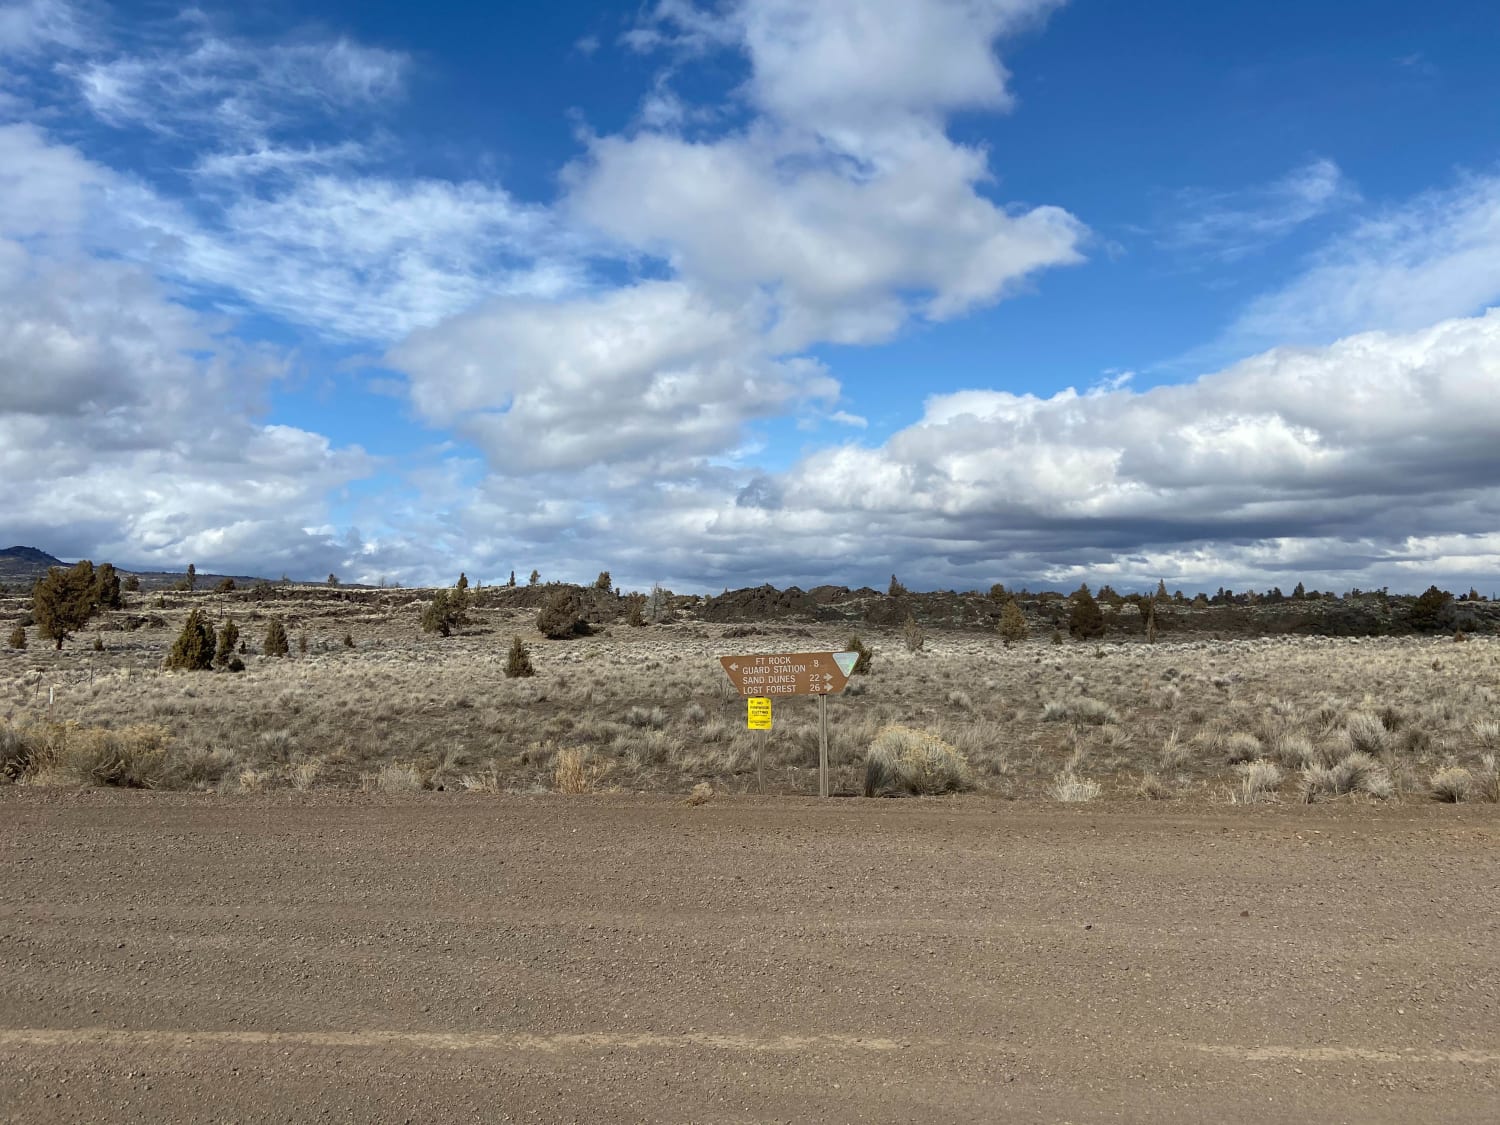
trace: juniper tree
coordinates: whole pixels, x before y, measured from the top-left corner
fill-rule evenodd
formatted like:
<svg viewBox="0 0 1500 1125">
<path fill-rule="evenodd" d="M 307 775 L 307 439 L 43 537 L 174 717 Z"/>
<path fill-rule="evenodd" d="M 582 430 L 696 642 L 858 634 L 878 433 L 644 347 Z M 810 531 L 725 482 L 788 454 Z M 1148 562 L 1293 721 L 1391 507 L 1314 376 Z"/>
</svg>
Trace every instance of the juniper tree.
<svg viewBox="0 0 1500 1125">
<path fill-rule="evenodd" d="M 529 576 L 528 585 L 535 586 L 539 584 L 540 580 L 540 575 L 538 569 L 533 569 Z"/>
<path fill-rule="evenodd" d="M 998 631 L 1007 645 L 1025 640 L 1030 632 L 1024 614 L 1013 596 L 1005 603 L 998 626 Z"/>
<path fill-rule="evenodd" d="M 231 616 L 219 630 L 216 649 L 214 657 L 214 663 L 221 667 L 227 666 L 234 654 L 239 641 L 240 634 L 237 626 Z"/>
<path fill-rule="evenodd" d="M 9 645 L 12 649 L 19 650 L 25 650 L 27 646 L 27 636 L 25 627 L 19 624 L 17 624 L 10 633 L 8 640 Z"/>
<path fill-rule="evenodd" d="M 186 576 L 187 588 L 189 592 L 195 590 L 197 574 L 195 564 L 189 563 L 186 570 Z"/>
<path fill-rule="evenodd" d="M 205 614 L 200 609 L 194 609 L 190 613 L 166 661 L 166 668 L 170 670 L 206 670 L 212 667 L 215 654 L 215 640 L 214 631 Z"/>
<path fill-rule="evenodd" d="M 263 653 L 268 656 L 284 657 L 289 655 L 290 649 L 285 626 L 279 618 L 273 618 L 268 626 L 263 643 Z"/>
<path fill-rule="evenodd" d="M 96 605 L 102 609 L 118 609 L 122 608 L 121 589 L 121 581 L 114 566 L 106 562 L 95 571 Z"/>
<path fill-rule="evenodd" d="M 126 577 L 123 584 L 123 588 L 125 592 L 139 592 L 141 587 L 140 580 L 137 575 L 131 574 Z"/>
<path fill-rule="evenodd" d="M 56 649 L 61 650 L 64 639 L 86 625 L 97 609 L 97 586 L 95 570 L 90 560 L 83 560 L 69 568 L 53 567 L 34 587 L 32 613 L 41 636 L 54 641 Z"/>
<path fill-rule="evenodd" d="M 461 573 L 456 583 L 456 590 L 465 591 L 469 588 L 469 581 L 467 578 L 466 573 L 461 572 Z"/>
<path fill-rule="evenodd" d="M 1105 621 L 1096 601 L 1085 583 L 1072 596 L 1072 605 L 1069 621 L 1069 633 L 1077 639 L 1090 639 L 1103 636 L 1105 632 Z"/>
<path fill-rule="evenodd" d="M 515 635 L 510 646 L 503 674 L 508 678 L 516 678 L 529 677 L 535 675 L 535 670 L 531 660 L 529 650 L 519 635 Z"/>
<path fill-rule="evenodd" d="M 849 675 L 865 675 L 871 672 L 872 651 L 865 646 L 858 635 L 851 635 L 844 647 L 844 651 L 851 651 L 857 653 L 857 659 Z"/>
<path fill-rule="evenodd" d="M 613 587 L 612 579 L 609 570 L 602 570 L 596 579 L 593 588 L 609 592 Z"/>
</svg>

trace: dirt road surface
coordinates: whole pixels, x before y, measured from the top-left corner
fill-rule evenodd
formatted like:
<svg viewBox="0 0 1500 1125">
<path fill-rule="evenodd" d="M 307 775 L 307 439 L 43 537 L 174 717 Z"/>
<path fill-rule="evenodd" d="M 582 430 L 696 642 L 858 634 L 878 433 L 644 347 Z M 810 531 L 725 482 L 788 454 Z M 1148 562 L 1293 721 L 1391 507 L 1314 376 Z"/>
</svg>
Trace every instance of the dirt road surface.
<svg viewBox="0 0 1500 1125">
<path fill-rule="evenodd" d="M 1048 806 L 985 801 L 724 800 L 693 809 L 660 797 L 533 798 L 440 794 L 400 799 L 274 794 L 259 798 L 12 790 L 0 791 L 0 1121 L 58 1121 L 821 1121 L 1492 1122 L 1500 1118 L 1500 863 L 1495 806 L 1211 808 Z"/>
</svg>

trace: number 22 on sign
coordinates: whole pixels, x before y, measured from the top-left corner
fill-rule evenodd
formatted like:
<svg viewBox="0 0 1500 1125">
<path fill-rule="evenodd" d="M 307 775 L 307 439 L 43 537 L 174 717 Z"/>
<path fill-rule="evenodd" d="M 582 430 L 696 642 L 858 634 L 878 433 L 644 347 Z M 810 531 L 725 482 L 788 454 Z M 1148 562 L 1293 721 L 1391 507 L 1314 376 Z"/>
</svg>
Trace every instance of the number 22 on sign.
<svg viewBox="0 0 1500 1125">
<path fill-rule="evenodd" d="M 754 730 L 772 730 L 772 708 L 770 699 L 761 697 L 749 697 L 747 701 L 747 729 Z"/>
</svg>

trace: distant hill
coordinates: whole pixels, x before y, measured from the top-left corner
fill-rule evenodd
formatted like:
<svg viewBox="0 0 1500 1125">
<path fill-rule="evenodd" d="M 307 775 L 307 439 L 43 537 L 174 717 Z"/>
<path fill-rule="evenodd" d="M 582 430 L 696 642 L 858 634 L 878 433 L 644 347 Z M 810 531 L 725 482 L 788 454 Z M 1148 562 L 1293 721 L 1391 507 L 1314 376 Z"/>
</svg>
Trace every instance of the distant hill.
<svg viewBox="0 0 1500 1125">
<path fill-rule="evenodd" d="M 22 588 L 27 590 L 52 567 L 72 565 L 37 548 L 17 545 L 0 551 L 0 585 L 9 585 L 13 592 Z M 181 571 L 169 572 L 134 571 L 122 566 L 116 567 L 122 577 L 133 575 L 138 576 L 143 590 L 158 590 L 170 588 L 185 577 Z M 249 586 L 260 580 L 254 576 L 228 576 L 200 571 L 198 575 L 198 590 L 211 590 L 225 577 L 233 577 L 238 586 Z"/>
<path fill-rule="evenodd" d="M 46 574 L 49 567 L 65 565 L 62 561 L 37 548 L 17 545 L 0 551 L 0 582 L 29 584 Z"/>
</svg>

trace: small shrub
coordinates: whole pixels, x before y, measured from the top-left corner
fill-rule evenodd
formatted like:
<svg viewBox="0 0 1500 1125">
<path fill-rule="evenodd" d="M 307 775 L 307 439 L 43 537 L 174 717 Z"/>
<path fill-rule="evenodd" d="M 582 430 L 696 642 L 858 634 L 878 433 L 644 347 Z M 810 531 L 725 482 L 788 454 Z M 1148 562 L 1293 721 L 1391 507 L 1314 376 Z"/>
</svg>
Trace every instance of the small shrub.
<svg viewBox="0 0 1500 1125">
<path fill-rule="evenodd" d="M 144 725 L 117 730 L 101 728 L 79 728 L 69 725 L 56 728 L 46 740 L 33 765 L 34 774 L 40 784 L 93 786 L 147 789 L 165 787 L 169 779 L 168 734 L 163 727 Z"/>
<path fill-rule="evenodd" d="M 343 638 L 343 644 L 345 648 L 352 649 L 356 648 L 356 643 L 351 631 L 346 631 Z"/>
<path fill-rule="evenodd" d="M 1171 788 L 1154 773 L 1148 772 L 1141 777 L 1137 786 L 1138 795 L 1149 800 L 1162 800 L 1171 797 Z"/>
<path fill-rule="evenodd" d="M 599 773 L 598 769 L 590 765 L 588 751 L 581 748 L 567 748 L 558 752 L 554 768 L 554 783 L 558 792 L 570 795 L 582 794 L 592 789 Z"/>
<path fill-rule="evenodd" d="M 668 716 L 664 709 L 658 706 L 649 708 L 642 706 L 632 706 L 626 714 L 625 719 L 630 726 L 639 728 L 662 729 L 667 724 Z"/>
<path fill-rule="evenodd" d="M 713 800 L 716 794 L 713 786 L 707 782 L 701 781 L 694 786 L 685 803 L 691 806 L 700 806 Z"/>
<path fill-rule="evenodd" d="M 528 648 L 518 634 L 512 640 L 507 656 L 504 673 L 507 678 L 521 678 L 535 676 L 535 671 Z"/>
<path fill-rule="evenodd" d="M 1252 762 L 1262 757 L 1264 748 L 1259 738 L 1248 732 L 1237 732 L 1229 736 L 1224 743 L 1228 764 L 1237 765 Z"/>
<path fill-rule="evenodd" d="M 26 629 L 22 626 L 18 624 L 11 631 L 8 638 L 9 647 L 15 650 L 25 650 L 27 646 L 27 636 Z"/>
<path fill-rule="evenodd" d="M 385 793 L 400 793 L 417 791 L 423 788 L 422 775 L 413 765 L 402 763 L 391 763 L 382 767 L 376 776 L 375 783 L 378 790 Z"/>
<path fill-rule="evenodd" d="M 221 594 L 233 592 L 236 588 L 236 584 L 233 578 L 225 577 L 215 586 L 215 592 Z"/>
<path fill-rule="evenodd" d="M 1242 780 L 1235 800 L 1240 804 L 1252 804 L 1274 799 L 1275 794 L 1282 782 L 1283 775 L 1281 769 L 1275 763 L 1262 759 L 1257 759 L 1244 762 L 1237 767 Z"/>
<path fill-rule="evenodd" d="M 843 651 L 857 653 L 857 658 L 849 676 L 864 675 L 870 675 L 872 666 L 872 651 L 866 647 L 858 635 L 851 635 L 844 646 Z"/>
<path fill-rule="evenodd" d="M 1085 696 L 1079 696 L 1068 699 L 1048 701 L 1044 706 L 1041 719 L 1048 722 L 1068 721 L 1081 725 L 1119 724 L 1120 717 L 1114 709 L 1101 701 Z"/>
<path fill-rule="evenodd" d="M 1069 803 L 1087 802 L 1098 798 L 1102 793 L 1102 785 L 1094 780 L 1080 777 L 1071 770 L 1064 770 L 1056 775 L 1049 791 L 1051 796 L 1057 801 Z"/>
<path fill-rule="evenodd" d="M 1318 756 L 1311 741 L 1305 736 L 1299 734 L 1291 733 L 1278 736 L 1273 747 L 1272 756 L 1277 763 L 1289 769 L 1303 769 L 1317 764 Z"/>
<path fill-rule="evenodd" d="M 1430 791 L 1433 799 L 1441 802 L 1458 803 L 1471 800 L 1475 789 L 1474 778 L 1470 771 L 1462 767 L 1451 766 L 1438 770 L 1430 779 Z"/>
<path fill-rule="evenodd" d="M 908 651 L 914 653 L 922 651 L 925 646 L 926 635 L 923 629 L 909 612 L 902 626 L 902 635 L 903 641 Z"/>
<path fill-rule="evenodd" d="M 888 725 L 877 733 L 866 755 L 865 796 L 933 795 L 970 789 L 974 786 L 968 761 L 953 746 L 926 732 L 898 725 Z"/>
<path fill-rule="evenodd" d="M 31 770 L 39 755 L 41 747 L 33 733 L 6 724 L 0 726 L 0 777 L 13 781 L 18 779 Z"/>
<path fill-rule="evenodd" d="M 1346 755 L 1329 767 L 1311 767 L 1303 771 L 1302 784 L 1303 799 L 1310 803 L 1322 798 L 1362 792 L 1378 799 L 1386 799 L 1394 794 L 1394 786 L 1387 771 L 1374 759 L 1366 754 L 1354 752 Z"/>
<path fill-rule="evenodd" d="M 1389 744 L 1389 732 L 1378 715 L 1368 712 L 1353 712 L 1347 718 L 1340 739 L 1348 753 L 1377 756 L 1385 751 Z"/>
</svg>

